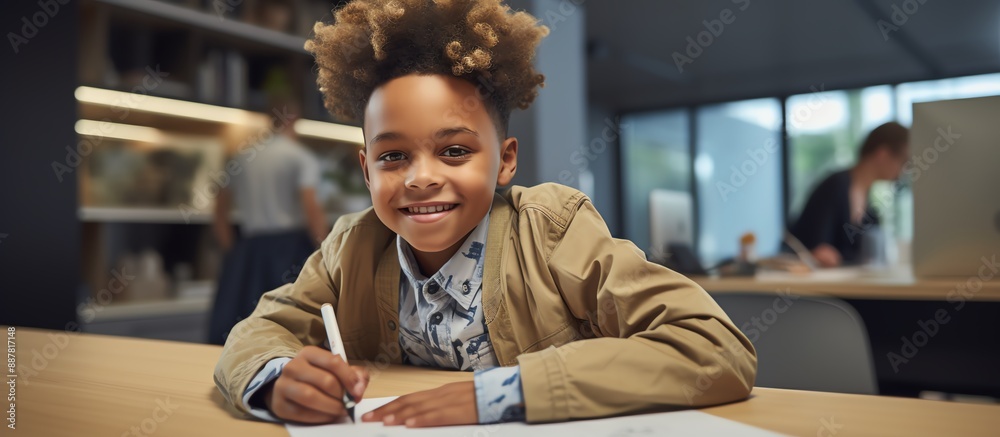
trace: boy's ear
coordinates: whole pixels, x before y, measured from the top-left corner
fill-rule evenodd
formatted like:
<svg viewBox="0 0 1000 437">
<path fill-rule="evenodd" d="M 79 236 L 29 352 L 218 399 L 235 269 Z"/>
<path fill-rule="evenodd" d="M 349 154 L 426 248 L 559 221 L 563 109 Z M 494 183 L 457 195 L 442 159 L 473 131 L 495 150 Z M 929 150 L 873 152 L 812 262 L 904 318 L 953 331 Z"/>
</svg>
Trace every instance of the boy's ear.
<svg viewBox="0 0 1000 437">
<path fill-rule="evenodd" d="M 516 172 L 517 163 L 518 141 L 516 137 L 509 137 L 501 144 L 500 160 L 500 164 L 497 181 L 497 186 L 505 186 L 509 184 L 513 178 Z"/>
<path fill-rule="evenodd" d="M 366 163 L 367 160 L 366 153 L 364 146 L 363 145 L 359 152 L 359 160 L 361 168 L 362 168 L 366 186 L 369 190 L 371 189 L 370 184 L 369 170 L 368 169 Z"/>
</svg>

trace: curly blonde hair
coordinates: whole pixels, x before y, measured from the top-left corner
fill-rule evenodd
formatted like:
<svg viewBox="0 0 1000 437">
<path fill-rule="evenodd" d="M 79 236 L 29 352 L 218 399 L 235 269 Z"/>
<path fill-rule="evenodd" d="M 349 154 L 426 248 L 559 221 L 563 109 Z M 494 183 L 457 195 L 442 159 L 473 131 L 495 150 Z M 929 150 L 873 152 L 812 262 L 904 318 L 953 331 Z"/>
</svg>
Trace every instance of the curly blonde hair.
<svg viewBox="0 0 1000 437">
<path fill-rule="evenodd" d="M 501 133 L 505 133 L 513 108 L 527 109 L 538 95 L 538 87 L 544 86 L 544 76 L 533 68 L 536 46 L 550 30 L 527 12 L 513 12 L 499 0 L 354 0 L 335 12 L 334 24 L 317 23 L 314 28 L 315 35 L 304 47 L 314 55 L 318 68 L 318 86 L 324 97 L 324 106 L 336 116 L 349 121 L 361 121 L 368 101 L 375 88 L 395 78 L 411 74 L 429 74 L 452 75 L 469 81 L 477 86 Z"/>
</svg>

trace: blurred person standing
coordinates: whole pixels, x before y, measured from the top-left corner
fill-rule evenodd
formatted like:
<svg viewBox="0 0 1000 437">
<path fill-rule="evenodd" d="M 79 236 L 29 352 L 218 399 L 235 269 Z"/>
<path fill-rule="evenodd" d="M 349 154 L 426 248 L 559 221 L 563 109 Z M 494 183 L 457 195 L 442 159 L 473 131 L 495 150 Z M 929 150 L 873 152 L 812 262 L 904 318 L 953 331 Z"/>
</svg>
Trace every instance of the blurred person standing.
<svg viewBox="0 0 1000 437">
<path fill-rule="evenodd" d="M 854 167 L 834 173 L 821 182 L 812 192 L 798 219 L 790 231 L 813 255 L 822 267 L 833 267 L 845 264 L 856 264 L 862 261 L 863 232 L 879 224 L 879 219 L 869 200 L 869 195 L 872 185 L 879 180 L 894 180 L 898 179 L 907 160 L 909 152 L 909 130 L 897 122 L 888 122 L 879 126 L 869 133 L 860 149 L 858 161 Z"/>
<path fill-rule="evenodd" d="M 222 345 L 234 325 L 253 311 L 261 295 L 295 279 L 305 261 L 325 238 L 328 230 L 325 214 L 316 199 L 316 189 L 321 177 L 320 166 L 314 154 L 298 141 L 293 126 L 300 115 L 298 101 L 282 96 L 272 96 L 269 103 L 288 117 L 265 143 L 254 145 L 257 153 L 239 153 L 231 159 L 239 161 L 242 171 L 231 175 L 232 183 L 219 191 L 214 210 L 213 231 L 225 254 L 210 320 L 209 342 Z M 234 234 L 230 216 L 234 201 L 240 215 L 239 239 Z"/>
</svg>

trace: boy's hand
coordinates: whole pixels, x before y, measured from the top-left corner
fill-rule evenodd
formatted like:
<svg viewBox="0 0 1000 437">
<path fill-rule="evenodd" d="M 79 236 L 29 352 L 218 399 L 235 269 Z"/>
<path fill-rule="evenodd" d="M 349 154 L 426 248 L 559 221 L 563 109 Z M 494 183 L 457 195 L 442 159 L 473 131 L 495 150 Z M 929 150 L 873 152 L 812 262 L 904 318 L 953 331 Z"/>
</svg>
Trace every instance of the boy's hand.
<svg viewBox="0 0 1000 437">
<path fill-rule="evenodd" d="M 342 400 L 344 386 L 360 402 L 369 380 L 369 374 L 363 367 L 349 366 L 340 356 L 334 355 L 328 350 L 315 346 L 306 346 L 289 362 L 285 365 L 279 377 L 264 395 L 264 402 L 273 415 L 281 419 L 303 423 L 328 423 L 347 416 L 347 411 Z"/>
<path fill-rule="evenodd" d="M 372 422 L 381 421 L 386 425 L 404 425 L 408 427 L 423 427 L 478 424 L 478 417 L 474 381 L 447 384 L 434 389 L 418 392 L 403 396 L 381 407 L 366 414 L 362 418 L 362 422 Z"/>
</svg>

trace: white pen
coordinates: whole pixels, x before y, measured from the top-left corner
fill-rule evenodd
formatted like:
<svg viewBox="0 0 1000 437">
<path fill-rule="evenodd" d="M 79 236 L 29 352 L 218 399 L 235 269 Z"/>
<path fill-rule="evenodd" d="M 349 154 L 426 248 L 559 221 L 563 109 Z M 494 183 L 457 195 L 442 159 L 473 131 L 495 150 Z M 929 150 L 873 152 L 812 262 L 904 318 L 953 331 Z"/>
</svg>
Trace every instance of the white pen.
<svg viewBox="0 0 1000 437">
<path fill-rule="evenodd" d="M 347 357 L 334 310 L 332 304 L 326 303 L 321 306 L 321 312 L 326 330 L 331 352 L 335 355 L 340 355 L 344 362 L 347 363 Z M 353 397 L 349 392 L 347 387 L 344 387 L 343 402 L 348 411 L 349 416 L 353 419 L 353 412 L 356 402 Z"/>
</svg>

